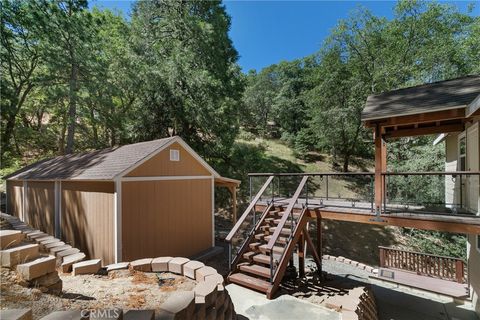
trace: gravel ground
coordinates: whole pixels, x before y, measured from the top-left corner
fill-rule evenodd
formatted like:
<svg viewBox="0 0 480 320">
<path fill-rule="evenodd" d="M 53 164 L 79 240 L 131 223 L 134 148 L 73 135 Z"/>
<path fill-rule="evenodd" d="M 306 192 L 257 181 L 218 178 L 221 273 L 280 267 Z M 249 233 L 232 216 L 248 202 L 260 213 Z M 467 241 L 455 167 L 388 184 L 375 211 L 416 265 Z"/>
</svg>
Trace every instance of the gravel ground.
<svg viewBox="0 0 480 320">
<path fill-rule="evenodd" d="M 2 309 L 31 308 L 35 319 L 40 318 L 56 310 L 75 310 L 106 308 L 141 309 L 158 309 L 173 291 L 192 291 L 196 282 L 188 278 L 169 273 L 146 273 L 124 270 L 111 272 L 108 276 L 94 275 L 85 275 L 73 276 L 69 274 L 60 274 L 63 284 L 63 293 L 59 296 L 41 293 L 40 289 L 23 287 L 17 284 L 16 273 L 6 268 L 1 269 L 1 287 L 0 304 Z"/>
</svg>

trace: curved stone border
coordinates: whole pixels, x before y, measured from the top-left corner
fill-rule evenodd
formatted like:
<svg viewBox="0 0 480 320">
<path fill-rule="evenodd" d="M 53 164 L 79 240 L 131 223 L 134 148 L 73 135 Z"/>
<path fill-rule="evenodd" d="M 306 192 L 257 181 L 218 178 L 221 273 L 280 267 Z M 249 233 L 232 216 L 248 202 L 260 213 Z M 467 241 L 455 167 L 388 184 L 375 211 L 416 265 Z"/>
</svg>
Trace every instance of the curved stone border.
<svg viewBox="0 0 480 320">
<path fill-rule="evenodd" d="M 223 276 L 219 274 L 216 269 L 205 265 L 201 262 L 182 257 L 159 257 L 155 258 L 146 258 L 128 262 L 124 262 L 105 266 L 107 273 L 118 270 L 127 269 L 143 272 L 170 272 L 178 275 L 185 276 L 198 282 L 192 291 L 175 292 L 160 306 L 156 316 L 174 319 L 225 319 L 227 320 L 236 319 L 236 315 L 232 301 L 227 291 L 224 286 L 225 284 Z"/>
<path fill-rule="evenodd" d="M 323 254 L 322 259 L 326 260 L 330 260 L 340 262 L 347 264 L 349 264 L 361 270 L 365 270 L 367 272 L 375 274 L 378 274 L 378 269 L 356 261 L 346 258 L 342 256 L 337 256 L 339 257 L 328 255 L 324 255 Z"/>
</svg>

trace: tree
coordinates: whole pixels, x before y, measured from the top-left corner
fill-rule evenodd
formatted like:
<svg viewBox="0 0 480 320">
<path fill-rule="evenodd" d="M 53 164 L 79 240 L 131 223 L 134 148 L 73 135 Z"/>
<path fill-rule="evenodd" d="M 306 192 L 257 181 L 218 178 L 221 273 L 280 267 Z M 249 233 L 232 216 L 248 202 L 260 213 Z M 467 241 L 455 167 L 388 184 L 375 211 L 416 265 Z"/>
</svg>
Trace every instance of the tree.
<svg viewBox="0 0 480 320">
<path fill-rule="evenodd" d="M 136 55 L 141 64 L 141 81 L 142 85 L 137 102 L 138 117 L 136 124 L 138 134 L 135 139 L 150 139 L 167 136 L 169 126 L 203 155 L 209 157 L 221 157 L 228 154 L 238 130 L 237 112 L 243 85 L 237 61 L 238 55 L 228 36 L 230 19 L 219 1 L 198 2 L 162 1 L 139 1 L 134 5 L 132 21 L 133 42 Z"/>
<path fill-rule="evenodd" d="M 15 132 L 15 128 L 17 117 L 25 103 L 32 90 L 37 83 L 39 75 L 38 67 L 41 62 L 41 55 L 39 46 L 37 40 L 38 34 L 33 26 L 37 23 L 27 3 L 20 1 L 7 1 L 2 1 L 1 20 L 1 30 L 0 34 L 1 44 L 1 64 L 3 72 L 1 78 L 2 85 L 1 89 L 2 101 L 1 105 L 2 113 L 2 129 L 1 160 L 3 163 L 5 152 L 11 151 L 11 142 Z"/>
<path fill-rule="evenodd" d="M 42 32 L 40 39 L 46 52 L 45 59 L 51 81 L 57 84 L 65 85 L 68 91 L 67 132 L 65 153 L 72 153 L 74 149 L 75 135 L 77 124 L 79 91 L 83 82 L 87 82 L 94 72 L 97 63 L 96 56 L 100 54 L 100 49 L 93 45 L 98 28 L 99 20 L 94 19 L 87 9 L 88 5 L 86 0 L 43 1 L 32 1 L 35 15 Z M 63 148 L 63 142 L 60 147 Z"/>
</svg>

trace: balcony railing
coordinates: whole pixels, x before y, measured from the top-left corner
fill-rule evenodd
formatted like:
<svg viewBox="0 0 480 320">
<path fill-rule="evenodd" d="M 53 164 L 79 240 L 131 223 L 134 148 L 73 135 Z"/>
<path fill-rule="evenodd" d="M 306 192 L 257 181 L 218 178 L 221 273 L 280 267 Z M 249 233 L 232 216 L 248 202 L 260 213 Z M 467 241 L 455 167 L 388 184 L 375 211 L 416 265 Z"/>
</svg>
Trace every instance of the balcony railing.
<svg viewBox="0 0 480 320">
<path fill-rule="evenodd" d="M 464 260 L 452 257 L 439 256 L 435 255 L 403 250 L 379 246 L 380 267 L 385 268 L 390 268 L 404 270 L 414 272 L 418 274 L 442 279 L 455 281 L 459 283 L 466 283 L 467 281 L 466 264 Z"/>
<path fill-rule="evenodd" d="M 380 213 L 387 214 L 400 212 L 409 213 L 422 213 L 477 216 L 478 212 L 478 196 L 480 172 L 465 171 L 459 172 L 387 172 L 381 174 L 382 184 L 382 202 L 380 208 Z M 263 193 L 259 201 L 272 202 L 278 203 L 290 198 L 299 182 L 303 176 L 309 176 L 309 180 L 302 195 L 298 202 L 309 206 L 349 208 L 353 208 L 375 212 L 375 190 L 374 186 L 375 174 L 370 172 L 348 173 L 319 172 L 315 173 L 249 173 L 251 194 L 255 194 L 264 183 L 267 177 L 274 176 L 268 192 Z"/>
</svg>

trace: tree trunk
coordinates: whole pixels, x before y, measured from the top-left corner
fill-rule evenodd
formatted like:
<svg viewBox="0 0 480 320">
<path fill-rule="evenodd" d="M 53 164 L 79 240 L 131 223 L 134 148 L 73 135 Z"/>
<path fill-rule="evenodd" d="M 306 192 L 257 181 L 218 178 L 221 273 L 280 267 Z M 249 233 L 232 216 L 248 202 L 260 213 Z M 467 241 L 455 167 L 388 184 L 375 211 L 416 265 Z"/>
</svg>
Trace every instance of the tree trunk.
<svg viewBox="0 0 480 320">
<path fill-rule="evenodd" d="M 71 66 L 71 70 L 69 88 L 69 101 L 68 118 L 67 139 L 67 143 L 65 153 L 68 154 L 72 153 L 74 148 L 74 137 L 76 125 L 77 89 L 77 84 L 78 70 L 77 65 L 75 61 L 73 61 Z"/>
<path fill-rule="evenodd" d="M 346 155 L 344 156 L 343 167 L 343 172 L 348 172 L 349 164 L 350 155 Z"/>
</svg>

